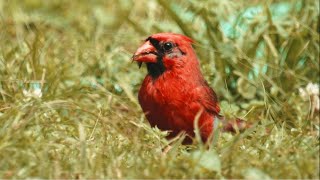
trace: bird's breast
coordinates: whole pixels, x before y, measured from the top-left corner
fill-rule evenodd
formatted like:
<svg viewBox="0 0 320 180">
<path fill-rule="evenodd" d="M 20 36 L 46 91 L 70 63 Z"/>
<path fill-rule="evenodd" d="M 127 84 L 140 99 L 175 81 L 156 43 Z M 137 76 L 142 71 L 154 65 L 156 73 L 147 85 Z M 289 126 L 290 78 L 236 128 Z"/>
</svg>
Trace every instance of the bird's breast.
<svg viewBox="0 0 320 180">
<path fill-rule="evenodd" d="M 147 76 L 144 81 L 139 92 L 139 102 L 148 119 L 152 126 L 157 125 L 160 129 L 171 130 L 175 129 L 182 130 L 188 130 L 192 131 L 193 127 L 193 123 L 194 117 L 200 108 L 194 101 L 195 101 L 190 89 L 190 84 L 186 84 L 184 80 L 180 78 L 168 78 L 160 76 L 157 80 L 153 80 L 151 77 Z"/>
</svg>

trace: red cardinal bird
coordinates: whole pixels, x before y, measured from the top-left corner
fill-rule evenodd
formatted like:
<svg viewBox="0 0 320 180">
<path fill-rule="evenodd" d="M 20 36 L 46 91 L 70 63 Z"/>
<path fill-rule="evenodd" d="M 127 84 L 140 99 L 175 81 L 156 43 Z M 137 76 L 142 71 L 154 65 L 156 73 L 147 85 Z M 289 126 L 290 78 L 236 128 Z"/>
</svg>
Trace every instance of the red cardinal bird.
<svg viewBox="0 0 320 180">
<path fill-rule="evenodd" d="M 170 33 L 158 33 L 147 38 L 142 46 L 137 50 L 133 56 L 133 61 L 137 61 L 140 68 L 142 63 L 146 63 L 148 73 L 143 82 L 138 95 L 139 102 L 146 117 L 152 126 L 157 126 L 159 129 L 171 131 L 169 137 L 175 136 L 182 131 L 185 131 L 190 137 L 194 137 L 194 121 L 198 116 L 198 126 L 200 130 L 200 134 L 203 141 L 207 141 L 213 131 L 216 119 L 224 119 L 219 113 L 220 109 L 217 96 L 214 91 L 209 87 L 200 70 L 200 65 L 195 52 L 192 47 L 192 39 L 180 34 Z M 224 129 L 232 131 L 232 124 L 225 124 Z M 236 125 L 241 128 L 243 126 L 241 120 L 237 120 Z M 186 141 L 190 141 L 191 139 L 187 137 Z"/>
</svg>

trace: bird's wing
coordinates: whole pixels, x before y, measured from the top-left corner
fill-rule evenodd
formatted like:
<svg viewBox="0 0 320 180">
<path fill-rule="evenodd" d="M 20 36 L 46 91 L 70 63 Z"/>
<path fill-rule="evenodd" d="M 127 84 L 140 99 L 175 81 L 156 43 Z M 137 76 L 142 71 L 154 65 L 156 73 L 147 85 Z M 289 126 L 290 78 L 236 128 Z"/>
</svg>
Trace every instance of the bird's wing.
<svg viewBox="0 0 320 180">
<path fill-rule="evenodd" d="M 219 107 L 217 95 L 215 93 L 212 88 L 211 89 L 206 81 L 203 81 L 203 83 L 195 89 L 197 94 L 197 99 L 199 103 L 203 106 L 206 111 L 216 115 L 218 115 L 220 111 L 220 107 Z"/>
</svg>

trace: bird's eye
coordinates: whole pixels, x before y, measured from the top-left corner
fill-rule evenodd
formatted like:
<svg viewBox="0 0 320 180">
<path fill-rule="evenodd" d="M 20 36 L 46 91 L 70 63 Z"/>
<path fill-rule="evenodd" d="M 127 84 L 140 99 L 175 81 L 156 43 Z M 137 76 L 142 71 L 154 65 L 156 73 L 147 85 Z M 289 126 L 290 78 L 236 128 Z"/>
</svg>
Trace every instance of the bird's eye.
<svg viewBox="0 0 320 180">
<path fill-rule="evenodd" d="M 171 42 L 167 42 L 163 44 L 163 47 L 165 51 L 168 51 L 172 49 L 173 48 L 173 44 Z"/>
</svg>

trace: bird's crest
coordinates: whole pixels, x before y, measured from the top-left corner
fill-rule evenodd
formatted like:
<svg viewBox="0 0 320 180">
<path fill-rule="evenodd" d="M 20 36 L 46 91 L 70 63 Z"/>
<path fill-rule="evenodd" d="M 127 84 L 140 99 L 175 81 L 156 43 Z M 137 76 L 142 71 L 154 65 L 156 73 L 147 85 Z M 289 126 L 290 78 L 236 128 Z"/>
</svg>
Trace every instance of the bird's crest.
<svg viewBox="0 0 320 180">
<path fill-rule="evenodd" d="M 160 33 L 154 34 L 151 36 L 146 39 L 148 39 L 153 38 L 151 39 L 155 39 L 159 41 L 166 41 L 170 39 L 174 40 L 176 42 L 184 41 L 189 43 L 193 43 L 194 41 L 190 38 L 184 35 L 179 34 L 175 33 L 166 32 L 164 33 Z"/>
</svg>

